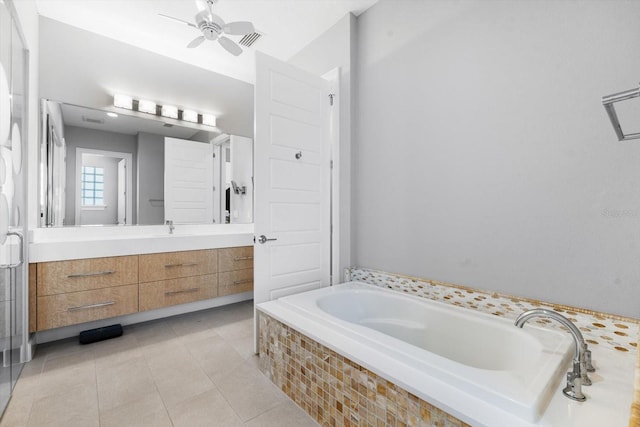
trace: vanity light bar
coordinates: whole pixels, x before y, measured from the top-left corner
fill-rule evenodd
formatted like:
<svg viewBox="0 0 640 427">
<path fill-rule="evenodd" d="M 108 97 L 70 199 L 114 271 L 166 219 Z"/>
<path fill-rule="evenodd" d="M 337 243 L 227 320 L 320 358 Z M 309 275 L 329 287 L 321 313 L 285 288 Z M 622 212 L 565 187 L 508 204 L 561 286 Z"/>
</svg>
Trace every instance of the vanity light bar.
<svg viewBox="0 0 640 427">
<path fill-rule="evenodd" d="M 161 108 L 161 114 L 162 116 L 174 119 L 178 119 L 178 111 L 179 111 L 177 107 L 169 105 L 162 105 Z"/>
<path fill-rule="evenodd" d="M 129 96 L 121 94 L 114 94 L 114 107 L 121 108 L 174 119 L 214 127 L 216 126 L 216 116 L 206 113 L 200 113 L 196 111 L 188 109 L 181 110 L 174 106 L 170 105 L 162 105 L 146 100 L 137 100 Z"/>
</svg>

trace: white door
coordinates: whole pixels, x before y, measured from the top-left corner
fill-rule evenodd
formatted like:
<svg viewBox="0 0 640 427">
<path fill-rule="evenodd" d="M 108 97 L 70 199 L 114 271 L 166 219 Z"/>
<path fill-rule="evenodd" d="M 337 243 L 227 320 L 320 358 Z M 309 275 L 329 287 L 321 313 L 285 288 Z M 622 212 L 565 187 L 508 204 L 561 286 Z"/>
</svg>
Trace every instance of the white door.
<svg viewBox="0 0 640 427">
<path fill-rule="evenodd" d="M 231 170 L 231 180 L 236 184 L 239 189 L 237 194 L 232 187 L 230 194 L 230 223 L 243 223 L 247 224 L 253 222 L 253 140 L 246 137 L 231 135 L 230 140 Z"/>
<path fill-rule="evenodd" d="M 117 208 L 117 225 L 123 225 L 127 223 L 126 210 L 126 159 L 121 159 L 118 163 L 118 173 Z"/>
<path fill-rule="evenodd" d="M 255 115 L 256 132 L 254 165 L 255 171 L 255 224 L 254 271 L 254 304 L 329 285 L 330 275 L 330 149 L 328 139 L 328 81 L 258 52 L 256 56 Z"/>
<path fill-rule="evenodd" d="M 212 223 L 214 219 L 212 190 L 213 186 L 213 144 L 165 137 L 165 161 L 164 184 L 165 212 L 165 220 L 171 220 L 177 223 Z"/>
</svg>

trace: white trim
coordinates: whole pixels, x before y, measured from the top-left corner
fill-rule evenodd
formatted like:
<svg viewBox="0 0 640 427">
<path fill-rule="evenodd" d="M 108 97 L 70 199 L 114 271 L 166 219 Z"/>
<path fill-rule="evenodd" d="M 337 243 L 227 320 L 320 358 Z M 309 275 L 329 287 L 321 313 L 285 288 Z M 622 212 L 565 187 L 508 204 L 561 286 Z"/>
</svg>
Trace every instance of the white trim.
<svg viewBox="0 0 640 427">
<path fill-rule="evenodd" d="M 75 208 L 75 224 L 80 226 L 80 214 L 82 210 L 95 210 L 106 209 L 107 205 L 96 206 L 96 209 L 92 206 L 86 207 L 81 205 L 82 154 L 101 155 L 107 157 L 124 159 L 126 162 L 126 195 L 126 224 L 130 226 L 133 222 L 133 212 L 132 208 L 133 204 L 133 185 L 132 176 L 133 162 L 131 153 L 118 152 L 101 150 L 90 149 L 81 147 L 76 147 L 76 163 L 75 176 L 76 188 L 74 200 Z"/>
</svg>

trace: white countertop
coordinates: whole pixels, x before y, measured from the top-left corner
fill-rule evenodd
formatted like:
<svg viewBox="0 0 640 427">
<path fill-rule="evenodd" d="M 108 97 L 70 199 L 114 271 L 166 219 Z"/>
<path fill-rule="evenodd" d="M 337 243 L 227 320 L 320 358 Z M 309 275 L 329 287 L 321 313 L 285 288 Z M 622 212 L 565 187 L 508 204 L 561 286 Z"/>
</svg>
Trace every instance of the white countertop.
<svg viewBox="0 0 640 427">
<path fill-rule="evenodd" d="M 167 225 L 147 226 L 94 226 L 43 228 L 34 229 L 29 231 L 29 262 L 41 262 L 140 254 L 230 247 L 249 246 L 253 245 L 253 224 L 224 224 L 190 225 L 176 224 L 172 235 Z"/>
</svg>

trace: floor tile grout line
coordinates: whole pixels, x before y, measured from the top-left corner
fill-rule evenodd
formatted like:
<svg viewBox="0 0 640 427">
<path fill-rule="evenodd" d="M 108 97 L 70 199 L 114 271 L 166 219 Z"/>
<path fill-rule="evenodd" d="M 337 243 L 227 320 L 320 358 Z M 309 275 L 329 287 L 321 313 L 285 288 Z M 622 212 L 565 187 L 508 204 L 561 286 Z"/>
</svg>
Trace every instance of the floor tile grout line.
<svg viewBox="0 0 640 427">
<path fill-rule="evenodd" d="M 164 398 L 163 397 L 158 386 L 157 381 L 149 364 L 148 358 L 146 357 L 142 348 L 140 348 L 140 343 L 134 335 L 138 347 L 143 355 L 143 359 L 148 370 L 152 378 L 155 389 L 159 396 L 163 406 L 165 412 L 172 426 L 174 426 L 173 420 L 170 413 Z"/>
<path fill-rule="evenodd" d="M 247 352 L 243 340 L 247 339 L 243 331 L 245 322 L 252 317 L 243 312 L 251 305 L 243 304 L 234 309 L 221 310 L 217 312 L 201 313 L 203 316 L 190 319 L 177 316 L 169 322 L 165 322 L 165 326 L 170 326 L 171 336 L 167 338 L 154 337 L 154 326 L 150 323 L 149 344 L 144 344 L 140 339 L 141 335 L 135 334 L 134 329 L 129 331 L 133 338 L 130 349 L 138 350 L 139 354 L 136 358 L 141 357 L 150 373 L 155 392 L 160 397 L 164 413 L 171 425 L 175 425 L 166 400 L 160 392 L 157 378 L 151 369 L 149 356 L 145 348 L 148 345 L 162 344 L 176 338 L 184 353 L 189 355 L 190 360 L 184 362 L 194 368 L 211 383 L 211 389 L 189 397 L 193 398 L 214 390 L 218 393 L 240 423 L 245 425 L 258 417 L 285 405 L 290 399 L 279 390 L 278 392 L 287 399 L 279 398 L 261 412 L 244 421 L 236 409 L 232 406 L 228 396 L 214 380 L 215 372 L 207 373 L 206 366 L 206 359 L 199 360 L 187 337 L 189 329 L 193 328 L 193 335 L 203 333 L 204 337 L 196 339 L 206 340 L 215 337 L 235 353 L 239 365 L 244 365 L 251 373 L 265 378 L 252 357 L 258 357 Z M 98 425 L 105 425 L 104 411 L 100 409 L 100 400 L 101 396 L 98 377 L 98 362 L 101 358 L 100 347 L 93 349 L 74 349 L 70 339 L 57 348 L 54 343 L 47 347 L 42 364 L 33 371 L 38 375 L 35 387 L 40 386 L 47 363 L 59 358 L 78 357 L 83 358 L 82 353 L 91 353 L 84 359 L 91 362 L 95 384 L 95 395 L 97 406 Z M 108 347 L 109 351 L 105 358 L 118 354 L 124 350 Z M 33 419 L 33 410 L 29 410 L 28 423 Z M 75 366 L 73 363 L 63 368 L 68 369 Z M 30 409 L 33 409 L 34 401 L 32 397 Z M 126 363 L 132 359 L 126 358 L 122 363 Z M 224 335 L 218 332 L 225 331 Z M 64 361 L 59 365 L 64 366 Z M 199 323 L 204 322 L 206 326 Z"/>
</svg>

